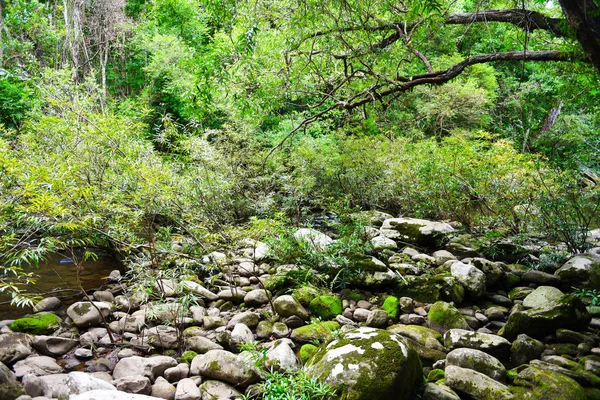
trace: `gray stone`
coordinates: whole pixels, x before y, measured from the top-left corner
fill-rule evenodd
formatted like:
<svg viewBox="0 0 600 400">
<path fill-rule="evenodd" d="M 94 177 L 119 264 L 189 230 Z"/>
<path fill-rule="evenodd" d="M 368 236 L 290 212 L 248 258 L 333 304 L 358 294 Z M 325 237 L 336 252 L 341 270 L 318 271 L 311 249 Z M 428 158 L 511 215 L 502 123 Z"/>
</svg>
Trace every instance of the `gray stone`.
<svg viewBox="0 0 600 400">
<path fill-rule="evenodd" d="M 200 385 L 201 397 L 202 400 L 228 400 L 240 398 L 242 397 L 242 394 L 234 388 L 226 383 L 215 380 L 207 380 Z"/>
<path fill-rule="evenodd" d="M 600 287 L 600 267 L 598 264 L 592 257 L 579 255 L 568 260 L 562 267 L 555 271 L 554 275 L 559 278 L 563 285 L 567 287 L 573 287 L 571 286 L 594 289 Z"/>
<path fill-rule="evenodd" d="M 481 373 L 472 370 L 451 365 L 446 367 L 444 381 L 446 385 L 460 392 L 465 393 L 475 400 L 511 400 L 515 398 L 512 393 L 509 392 L 508 387 Z"/>
<path fill-rule="evenodd" d="M 370 241 L 372 245 L 374 250 L 378 251 L 386 249 L 394 250 L 398 248 L 398 246 L 395 241 L 384 236 L 379 236 L 372 238 Z"/>
<path fill-rule="evenodd" d="M 459 261 L 452 264 L 450 268 L 451 275 L 456 278 L 459 283 L 464 287 L 466 292 L 477 297 L 481 297 L 485 294 L 486 288 L 486 275 L 479 269 L 472 265 L 466 264 Z"/>
<path fill-rule="evenodd" d="M 189 376 L 190 366 L 186 363 L 181 363 L 176 366 L 166 369 L 164 373 L 164 377 L 170 382 L 175 382 L 180 380 Z"/>
<path fill-rule="evenodd" d="M 511 360 L 516 366 L 529 363 L 532 359 L 539 359 L 545 348 L 544 344 L 540 341 L 532 338 L 524 334 L 520 334 L 513 342 L 511 348 Z"/>
<path fill-rule="evenodd" d="M 229 340 L 229 344 L 232 349 L 239 351 L 241 347 L 244 343 L 249 343 L 254 342 L 254 336 L 251 330 L 245 325 L 241 323 L 236 324 L 231 333 L 231 336 Z"/>
<path fill-rule="evenodd" d="M 480 372 L 499 382 L 504 382 L 506 378 L 506 370 L 502 363 L 499 360 L 492 356 L 479 350 L 467 348 L 458 348 L 448 353 L 446 360 L 446 366 L 452 365 L 470 369 Z"/>
<path fill-rule="evenodd" d="M 455 230 L 448 224 L 444 223 L 412 218 L 392 218 L 384 221 L 381 228 L 381 234 L 392 239 L 400 239 L 403 241 L 427 247 L 430 246 L 440 246 L 448 242 L 449 236 Z"/>
<path fill-rule="evenodd" d="M 549 286 L 540 286 L 525 297 L 523 301 L 523 306 L 526 308 L 532 308 L 545 307 L 557 303 L 565 294 L 555 287 Z"/>
<path fill-rule="evenodd" d="M 98 290 L 93 293 L 93 299 L 97 301 L 110 303 L 114 300 L 114 296 L 111 292 L 107 291 Z"/>
<path fill-rule="evenodd" d="M 445 333 L 444 338 L 445 347 L 451 350 L 462 347 L 467 348 L 476 349 L 495 356 L 501 357 L 506 357 L 511 346 L 510 342 L 501 336 L 490 334 L 470 331 L 459 329 L 451 329 Z"/>
<path fill-rule="evenodd" d="M 369 315 L 366 321 L 367 326 L 371 327 L 380 328 L 384 327 L 387 325 L 388 317 L 387 312 L 383 310 L 374 310 L 370 311 Z"/>
<path fill-rule="evenodd" d="M 34 337 L 32 341 L 32 346 L 39 352 L 43 354 L 48 356 L 55 357 L 62 356 L 68 352 L 80 343 L 75 339 L 66 338 L 53 336 L 48 336 L 40 335 Z"/>
<path fill-rule="evenodd" d="M 551 274 L 536 270 L 531 270 L 524 273 L 521 277 L 522 281 L 526 283 L 534 283 L 538 285 L 547 286 L 560 286 L 560 279 L 556 276 Z"/>
<path fill-rule="evenodd" d="M 17 378 L 21 378 L 27 374 L 31 374 L 38 376 L 48 375 L 62 373 L 64 368 L 57 364 L 54 358 L 43 356 L 31 356 L 14 364 L 13 369 Z"/>
<path fill-rule="evenodd" d="M 218 295 L 205 288 L 205 287 L 198 283 L 193 281 L 183 281 L 182 286 L 184 290 L 191 292 L 206 300 L 211 301 L 216 301 L 219 297 Z"/>
<path fill-rule="evenodd" d="M 53 311 L 57 309 L 61 306 L 61 300 L 56 297 L 48 297 L 41 300 L 33 307 L 33 311 L 36 313 L 46 311 Z"/>
<path fill-rule="evenodd" d="M 111 304 L 104 302 L 93 302 L 93 306 L 90 302 L 78 302 L 71 305 L 67 310 L 67 314 L 76 326 L 81 327 L 85 327 L 98 326 L 103 321 L 103 317 L 105 318 L 109 316 L 111 312 Z"/>
<path fill-rule="evenodd" d="M 127 393 L 123 392 L 118 392 L 103 390 L 96 390 L 69 397 L 69 400 L 156 400 L 156 398 L 154 397 L 144 395 Z"/>
<path fill-rule="evenodd" d="M 16 378 L 15 374 L 7 367 L 2 363 L 0 363 L 0 400 L 11 400 L 16 398 L 24 393 L 23 388 Z"/>
<path fill-rule="evenodd" d="M 260 321 L 258 313 L 247 311 L 234 315 L 232 319 L 228 322 L 227 327 L 229 329 L 234 329 L 235 325 L 239 323 L 243 324 L 252 329 L 256 327 Z"/>
<path fill-rule="evenodd" d="M 152 380 L 154 380 L 157 376 L 161 376 L 167 368 L 173 367 L 177 365 L 177 362 L 174 358 L 166 356 L 157 356 L 145 358 L 146 357 L 132 356 L 134 357 L 123 358 L 117 363 L 113 373 L 114 380 L 115 379 L 131 376 L 144 376 Z"/>
<path fill-rule="evenodd" d="M 106 381 L 96 378 L 87 373 L 74 371 L 67 374 L 57 374 L 38 377 L 40 388 L 44 396 L 51 398 L 69 398 L 70 395 L 75 395 L 94 390 L 101 390 L 116 391 L 115 387 Z"/>
<path fill-rule="evenodd" d="M 204 376 L 208 378 L 215 379 L 230 383 L 234 385 L 247 386 L 257 382 L 261 379 L 259 372 L 250 360 L 246 360 L 242 355 L 236 355 L 230 352 L 222 350 L 211 350 L 205 354 L 195 357 L 192 362 L 190 369 L 190 374 Z"/>
<path fill-rule="evenodd" d="M 144 376 L 126 376 L 113 381 L 114 386 L 120 391 L 123 391 L 128 393 L 148 395 L 152 392 L 152 385 L 150 379 Z"/>
<path fill-rule="evenodd" d="M 329 245 L 333 243 L 333 239 L 326 235 L 320 232 L 313 229 L 307 228 L 300 228 L 293 235 L 295 239 L 299 242 L 307 244 L 311 248 L 317 250 L 322 250 L 326 249 Z"/>
<path fill-rule="evenodd" d="M 301 318 L 303 320 L 307 320 L 309 315 L 306 309 L 290 295 L 284 295 L 277 298 L 273 303 L 275 310 L 280 316 L 284 318 L 294 316 Z"/>
<path fill-rule="evenodd" d="M 199 400 L 201 395 L 200 390 L 196 385 L 195 381 L 189 378 L 185 378 L 180 381 L 177 385 L 175 396 L 175 400 Z"/>
<path fill-rule="evenodd" d="M 244 303 L 249 307 L 259 307 L 269 302 L 270 293 L 263 289 L 256 289 L 247 293 L 244 299 Z"/>
<path fill-rule="evenodd" d="M 24 333 L 14 333 L 6 333 L 0 334 L 0 362 L 7 364 L 11 364 L 17 361 L 25 358 L 30 355 L 33 351 L 31 347 L 32 336 Z"/>
<path fill-rule="evenodd" d="M 298 370 L 300 363 L 293 350 L 286 341 L 278 340 L 273 343 L 273 345 L 266 353 L 265 367 L 281 372 L 292 372 Z"/>
<path fill-rule="evenodd" d="M 162 377 L 158 377 L 155 382 L 152 386 L 151 395 L 152 397 L 159 398 L 167 400 L 174 400 L 175 398 L 176 388 L 170 383 Z"/>
<path fill-rule="evenodd" d="M 223 348 L 222 346 L 205 337 L 201 336 L 195 336 L 191 337 L 186 337 L 185 340 L 186 347 L 200 354 L 203 354 L 211 350 L 222 350 Z"/>
<path fill-rule="evenodd" d="M 447 386 L 442 384 L 426 383 L 423 394 L 420 400 L 460 400 L 460 397 L 451 389 Z"/>
</svg>

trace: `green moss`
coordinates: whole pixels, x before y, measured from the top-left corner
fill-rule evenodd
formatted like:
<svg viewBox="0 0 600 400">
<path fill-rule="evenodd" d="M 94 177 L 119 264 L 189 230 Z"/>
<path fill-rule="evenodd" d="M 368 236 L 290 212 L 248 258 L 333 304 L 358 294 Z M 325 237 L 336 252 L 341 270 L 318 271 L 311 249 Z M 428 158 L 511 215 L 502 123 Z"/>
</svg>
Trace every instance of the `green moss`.
<svg viewBox="0 0 600 400">
<path fill-rule="evenodd" d="M 408 276 L 398 284 L 394 292 L 397 297 L 409 297 L 417 301 L 428 303 L 433 303 L 440 300 L 451 301 L 457 304 L 461 303 L 464 297 L 464 288 L 451 276 L 446 274 L 430 276 L 428 275 L 416 276 Z"/>
<path fill-rule="evenodd" d="M 399 301 L 397 297 L 393 296 L 388 296 L 385 300 L 381 308 L 388 314 L 388 318 L 394 322 L 398 320 L 399 308 Z"/>
<path fill-rule="evenodd" d="M 293 278 L 286 274 L 285 275 L 281 274 L 277 274 L 270 277 L 265 283 L 265 288 L 270 291 L 274 292 L 295 286 L 295 282 L 294 282 Z"/>
<path fill-rule="evenodd" d="M 439 369 L 434 369 L 430 371 L 427 377 L 427 380 L 430 382 L 436 382 L 442 379 L 444 379 L 445 375 L 445 373 L 443 370 Z"/>
<path fill-rule="evenodd" d="M 179 359 L 180 362 L 185 362 L 183 363 L 191 364 L 192 360 L 198 355 L 196 352 L 190 350 L 183 353 L 183 354 Z"/>
<path fill-rule="evenodd" d="M 360 301 L 363 297 L 360 293 L 356 292 L 351 292 L 347 294 L 346 298 L 351 301 L 356 301 L 356 302 Z"/>
<path fill-rule="evenodd" d="M 574 380 L 560 373 L 553 371 L 536 367 L 529 367 L 520 371 L 519 375 L 514 379 L 513 384 L 510 389 L 517 399 L 528 398 L 550 400 L 587 400 L 586 394 L 582 387 Z"/>
<path fill-rule="evenodd" d="M 301 348 L 298 354 L 299 358 L 304 362 L 307 362 L 319 349 L 318 347 L 312 344 L 304 344 Z"/>
<path fill-rule="evenodd" d="M 59 317 L 51 313 L 45 313 L 41 314 L 35 314 L 31 316 L 15 320 L 10 326 L 10 329 L 15 332 L 21 332 L 35 335 L 39 335 L 47 333 L 50 333 L 59 327 L 61 321 Z"/>
<path fill-rule="evenodd" d="M 329 320 L 334 318 L 338 315 L 342 314 L 342 301 L 336 296 L 320 296 L 313 299 L 309 304 L 309 308 L 312 314 L 321 318 L 324 320 Z"/>
<path fill-rule="evenodd" d="M 332 331 L 336 331 L 340 329 L 339 323 L 332 321 L 327 321 L 325 322 L 316 323 L 297 328 L 292 331 L 291 338 L 294 340 L 302 342 L 314 342 L 318 341 L 320 343 L 329 341 L 333 339 Z"/>
<path fill-rule="evenodd" d="M 438 327 L 447 330 L 456 328 L 463 329 L 470 329 L 466 321 L 460 312 L 460 311 L 450 304 L 442 301 L 432 304 L 428 313 L 428 318 L 429 322 L 432 327 Z"/>
<path fill-rule="evenodd" d="M 305 286 L 300 287 L 293 290 L 291 294 L 294 299 L 304 306 L 308 306 L 311 301 L 321 294 L 319 290 L 312 286 Z"/>
</svg>

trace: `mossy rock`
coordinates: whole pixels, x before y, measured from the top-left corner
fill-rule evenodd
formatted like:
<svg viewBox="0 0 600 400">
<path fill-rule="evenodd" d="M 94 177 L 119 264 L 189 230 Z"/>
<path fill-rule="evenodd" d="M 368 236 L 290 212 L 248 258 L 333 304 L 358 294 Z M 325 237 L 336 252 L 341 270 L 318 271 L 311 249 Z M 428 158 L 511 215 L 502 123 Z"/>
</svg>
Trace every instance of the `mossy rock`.
<svg viewBox="0 0 600 400">
<path fill-rule="evenodd" d="M 523 369 L 519 372 L 518 376 L 513 379 L 513 385 L 508 389 L 514 394 L 516 399 L 547 400 L 587 400 L 587 396 L 585 390 L 574 380 L 560 373 L 546 369 L 530 366 Z"/>
<path fill-rule="evenodd" d="M 182 356 L 178 360 L 184 363 L 191 364 L 192 360 L 198 355 L 196 352 L 189 350 L 182 354 Z"/>
<path fill-rule="evenodd" d="M 427 377 L 427 380 L 430 382 L 436 382 L 440 380 L 444 379 L 444 370 L 438 369 L 434 369 L 430 371 Z"/>
<path fill-rule="evenodd" d="M 275 274 L 268 278 L 264 284 L 265 288 L 273 293 L 284 289 L 294 287 L 296 284 L 293 278 L 287 274 Z"/>
<path fill-rule="evenodd" d="M 422 275 L 420 276 L 407 276 L 402 279 L 395 289 L 394 294 L 398 297 L 409 297 L 414 300 L 426 303 L 433 303 L 440 300 L 447 301 L 451 301 L 458 305 L 463 301 L 464 295 L 464 288 L 454 277 L 447 275 Z"/>
<path fill-rule="evenodd" d="M 21 332 L 36 335 L 41 335 L 51 333 L 60 327 L 61 319 L 53 313 L 40 313 L 39 314 L 35 314 L 28 317 L 17 319 L 10 325 L 10 329 L 15 332 Z"/>
<path fill-rule="evenodd" d="M 397 321 L 399 316 L 399 300 L 397 297 L 393 296 L 388 296 L 385 300 L 381 308 L 382 310 L 386 311 L 387 314 L 389 319 L 393 321 Z"/>
<path fill-rule="evenodd" d="M 318 347 L 312 344 L 307 343 L 302 346 L 298 354 L 299 358 L 304 362 L 307 362 L 319 349 Z"/>
<path fill-rule="evenodd" d="M 334 321 L 325 321 L 311 324 L 297 328 L 292 331 L 291 338 L 293 340 L 301 342 L 313 342 L 318 341 L 319 343 L 331 341 L 333 338 L 332 332 L 340 329 L 340 324 Z"/>
<path fill-rule="evenodd" d="M 320 296 L 313 299 L 309 304 L 309 309 L 313 315 L 317 316 L 324 320 L 329 320 L 334 318 L 338 315 L 342 315 L 342 301 L 336 296 Z"/>
<path fill-rule="evenodd" d="M 339 400 L 408 400 L 423 383 L 422 366 L 417 352 L 409 345 L 407 340 L 395 334 L 379 329 L 362 327 L 345 332 L 339 339 L 326 346 L 322 346 L 306 365 L 304 370 L 310 378 L 315 378 L 339 389 Z"/>
<path fill-rule="evenodd" d="M 438 331 L 443 332 L 452 329 L 461 329 L 470 330 L 470 327 L 463 316 L 457 308 L 450 304 L 442 301 L 438 301 L 431 306 L 428 313 L 428 321 L 429 327 Z"/>
<path fill-rule="evenodd" d="M 302 305 L 306 307 L 310 304 L 311 301 L 321 294 L 320 290 L 312 286 L 302 286 L 297 288 L 292 291 L 292 297 Z"/>
</svg>

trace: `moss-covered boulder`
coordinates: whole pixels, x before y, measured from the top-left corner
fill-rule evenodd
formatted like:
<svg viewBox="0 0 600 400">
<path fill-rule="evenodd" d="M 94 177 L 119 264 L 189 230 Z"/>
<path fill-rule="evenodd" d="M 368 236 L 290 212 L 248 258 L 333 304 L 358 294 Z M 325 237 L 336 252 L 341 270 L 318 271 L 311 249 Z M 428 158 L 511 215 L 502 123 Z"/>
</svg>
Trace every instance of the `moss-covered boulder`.
<svg viewBox="0 0 600 400">
<path fill-rule="evenodd" d="M 591 319 L 586 308 L 580 300 L 572 295 L 565 295 L 561 299 L 554 303 L 541 307 L 529 309 L 521 312 L 515 312 L 510 315 L 506 324 L 498 333 L 500 335 L 510 340 L 514 340 L 518 335 L 523 333 L 533 337 L 542 337 L 549 334 L 553 334 L 557 329 L 561 328 L 572 329 L 577 331 L 586 329 Z"/>
<path fill-rule="evenodd" d="M 312 300 L 309 304 L 309 309 L 312 314 L 324 320 L 329 320 L 334 318 L 338 315 L 342 315 L 342 301 L 336 296 L 318 296 Z"/>
<path fill-rule="evenodd" d="M 443 333 L 451 329 L 463 329 L 467 330 L 471 329 L 463 316 L 458 309 L 451 304 L 441 301 L 439 301 L 431 305 L 428 315 L 428 324 L 430 328 Z"/>
<path fill-rule="evenodd" d="M 449 241 L 449 235 L 455 230 L 448 224 L 444 223 L 412 218 L 392 218 L 384 221 L 380 230 L 384 236 L 421 246 L 440 248 Z"/>
<path fill-rule="evenodd" d="M 319 348 L 316 346 L 312 344 L 307 343 L 302 346 L 299 351 L 298 355 L 300 359 L 304 362 L 307 362 L 312 356 L 318 352 Z"/>
<path fill-rule="evenodd" d="M 321 293 L 318 289 L 312 286 L 302 286 L 291 291 L 292 297 L 297 300 L 300 304 L 304 306 L 308 306 L 312 300 L 319 296 Z"/>
<path fill-rule="evenodd" d="M 514 395 L 509 391 L 508 387 L 482 373 L 467 368 L 463 368 L 453 365 L 448 365 L 445 370 L 445 376 L 444 383 L 458 392 L 467 394 L 469 398 L 480 400 L 509 400 L 516 399 Z"/>
<path fill-rule="evenodd" d="M 0 362 L 0 400 L 12 400 L 18 397 L 23 394 L 23 389 L 17 380 L 14 373 L 10 369 Z"/>
<path fill-rule="evenodd" d="M 554 275 L 558 277 L 563 285 L 568 288 L 572 286 L 594 289 L 600 287 L 600 263 L 596 262 L 592 257 L 579 255 L 568 260 L 565 264 L 555 271 Z"/>
<path fill-rule="evenodd" d="M 304 369 L 308 376 L 317 379 L 340 389 L 340 400 L 408 400 L 423 383 L 422 366 L 417 353 L 408 343 L 406 339 L 384 330 L 366 327 L 361 327 L 344 333 L 341 338 L 320 349 L 307 364 Z"/>
<path fill-rule="evenodd" d="M 432 276 L 426 275 L 415 276 L 409 275 L 404 277 L 395 288 L 394 294 L 398 297 L 409 297 L 417 301 L 428 303 L 433 303 L 440 300 L 447 301 L 451 301 L 458 305 L 463 301 L 464 295 L 464 289 L 454 277 L 446 275 L 436 275 Z"/>
<path fill-rule="evenodd" d="M 397 321 L 399 316 L 399 300 L 397 297 L 393 296 L 388 296 L 385 300 L 381 308 L 383 310 L 387 313 L 389 319 L 393 321 Z"/>
<path fill-rule="evenodd" d="M 431 349 L 445 351 L 443 344 L 442 346 L 443 337 L 438 331 L 419 325 L 410 325 L 396 324 L 387 328 L 388 331 L 395 333 L 413 340 Z"/>
<path fill-rule="evenodd" d="M 15 332 L 21 332 L 36 335 L 41 335 L 51 333 L 60 327 L 61 319 L 53 313 L 40 313 L 15 320 L 10 326 L 11 330 Z"/>
<path fill-rule="evenodd" d="M 324 322 L 314 323 L 294 329 L 291 334 L 291 339 L 300 342 L 304 342 L 304 343 L 317 341 L 320 342 L 327 342 L 333 339 L 332 332 L 336 331 L 340 329 L 340 323 L 333 321 L 326 321 Z"/>
<path fill-rule="evenodd" d="M 537 367 L 531 366 L 521 370 L 513 380 L 510 390 L 518 400 L 563 400 L 567 399 L 572 400 L 586 400 L 587 396 L 585 390 L 574 380 L 560 373 Z"/>
</svg>

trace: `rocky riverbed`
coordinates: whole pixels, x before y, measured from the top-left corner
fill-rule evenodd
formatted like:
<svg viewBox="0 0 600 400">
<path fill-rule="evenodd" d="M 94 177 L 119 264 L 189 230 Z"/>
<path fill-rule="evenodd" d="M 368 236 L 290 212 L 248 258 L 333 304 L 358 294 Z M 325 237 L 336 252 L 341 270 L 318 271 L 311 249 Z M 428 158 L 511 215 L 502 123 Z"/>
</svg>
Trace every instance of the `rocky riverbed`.
<svg viewBox="0 0 600 400">
<path fill-rule="evenodd" d="M 564 265 L 548 266 L 542 271 L 514 263 L 520 257 L 538 257 L 535 249 L 503 242 L 501 259 L 484 259 L 460 237 L 451 224 L 390 216 L 375 212 L 368 229 L 375 252 L 361 262 L 361 275 L 353 277 L 348 288 L 333 293 L 308 286 L 294 287 L 287 274 L 295 266 L 281 265 L 270 258 L 267 244 L 247 241 L 232 253 L 213 252 L 202 261 L 218 273 L 203 278 L 195 276 L 155 280 L 153 292 L 163 300 L 147 300 L 121 282 L 118 270 L 111 274 L 106 290 L 93 292 L 93 303 L 83 299 L 64 310 L 59 299 L 48 297 L 35 306 L 35 314 L 0 322 L 0 399 L 130 400 L 156 398 L 183 400 L 234 399 L 257 392 L 266 369 L 282 372 L 299 370 L 338 389 L 341 398 L 356 400 L 554 399 L 600 399 L 600 309 L 586 304 L 571 292 L 572 287 L 600 289 L 600 247 L 570 258 Z M 299 229 L 295 237 L 318 249 L 330 246 L 334 239 L 312 229 Z M 257 366 L 255 355 L 257 348 L 264 357 L 262 368 Z"/>
</svg>

